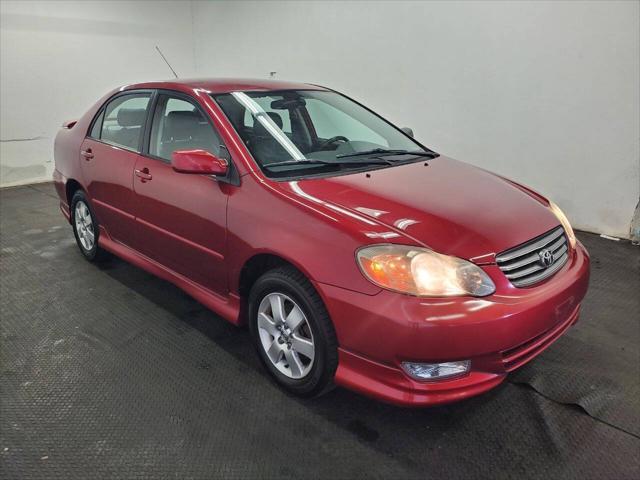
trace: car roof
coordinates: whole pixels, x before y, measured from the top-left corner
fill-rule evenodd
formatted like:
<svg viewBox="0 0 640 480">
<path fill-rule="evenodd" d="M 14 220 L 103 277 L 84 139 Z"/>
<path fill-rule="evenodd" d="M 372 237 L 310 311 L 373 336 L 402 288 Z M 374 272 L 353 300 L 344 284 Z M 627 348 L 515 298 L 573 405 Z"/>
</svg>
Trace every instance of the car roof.
<svg viewBox="0 0 640 480">
<path fill-rule="evenodd" d="M 132 84 L 124 86 L 119 90 L 142 89 L 159 89 L 161 88 L 183 90 L 204 90 L 210 93 L 226 93 L 236 91 L 266 91 L 289 90 L 326 90 L 325 88 L 315 85 L 302 83 L 261 79 L 216 78 L 205 78 L 203 79 L 180 79 Z"/>
</svg>

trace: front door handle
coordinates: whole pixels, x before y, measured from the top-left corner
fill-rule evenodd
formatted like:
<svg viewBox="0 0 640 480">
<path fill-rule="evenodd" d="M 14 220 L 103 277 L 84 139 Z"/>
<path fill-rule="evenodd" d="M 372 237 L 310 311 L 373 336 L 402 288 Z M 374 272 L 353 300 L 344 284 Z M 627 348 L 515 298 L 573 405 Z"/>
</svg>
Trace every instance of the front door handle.
<svg viewBox="0 0 640 480">
<path fill-rule="evenodd" d="M 83 157 L 88 161 L 94 158 L 94 154 L 92 152 L 91 148 L 86 149 L 88 150 L 83 150 L 80 152 Z"/>
<path fill-rule="evenodd" d="M 149 173 L 149 169 L 145 167 L 141 170 L 135 169 L 137 170 L 134 170 L 135 175 L 140 178 L 143 183 L 152 179 L 152 175 Z"/>
</svg>

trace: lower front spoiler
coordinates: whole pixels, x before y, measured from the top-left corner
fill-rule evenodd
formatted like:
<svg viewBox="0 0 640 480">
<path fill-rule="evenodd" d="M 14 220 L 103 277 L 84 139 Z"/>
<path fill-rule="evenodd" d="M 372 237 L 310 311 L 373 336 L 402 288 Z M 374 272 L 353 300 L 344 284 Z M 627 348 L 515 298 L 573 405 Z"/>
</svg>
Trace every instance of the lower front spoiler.
<svg viewBox="0 0 640 480">
<path fill-rule="evenodd" d="M 463 377 L 450 380 L 427 382 L 422 383 L 411 380 L 399 369 L 384 365 L 340 349 L 339 354 L 339 364 L 335 379 L 336 384 L 382 401 L 400 406 L 433 406 L 450 403 L 481 394 L 499 385 L 506 377 L 506 373 L 502 374 L 472 371 Z"/>
<path fill-rule="evenodd" d="M 507 374 L 532 360 L 557 340 L 569 327 L 577 322 L 579 315 L 579 305 L 569 317 L 533 339 L 506 351 L 471 359 L 471 371 L 464 376 L 448 380 L 419 382 L 408 377 L 401 369 L 379 363 L 343 349 L 339 349 L 339 364 L 334 381 L 339 385 L 385 402 L 401 406 L 435 406 L 455 402 L 481 394 L 497 386 L 506 378 Z"/>
</svg>

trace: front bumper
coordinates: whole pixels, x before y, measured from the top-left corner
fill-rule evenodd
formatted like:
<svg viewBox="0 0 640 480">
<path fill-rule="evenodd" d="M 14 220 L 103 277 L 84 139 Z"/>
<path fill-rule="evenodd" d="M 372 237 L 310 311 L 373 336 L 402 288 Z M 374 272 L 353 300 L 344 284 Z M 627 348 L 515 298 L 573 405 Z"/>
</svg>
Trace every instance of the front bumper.
<svg viewBox="0 0 640 480">
<path fill-rule="evenodd" d="M 578 320 L 580 303 L 587 291 L 589 276 L 589 257 L 583 246 L 578 243 L 569 260 L 559 272 L 546 281 L 532 288 L 515 288 L 507 280 L 496 265 L 488 265 L 483 267 L 495 283 L 497 293 L 485 298 L 418 298 L 385 291 L 371 296 L 323 284 L 317 285 L 334 322 L 339 344 L 339 364 L 335 379 L 338 384 L 390 403 L 418 406 L 448 403 L 479 394 L 494 387 L 504 380 L 506 374 L 537 356 Z M 400 367 L 401 361 L 440 362 L 471 359 L 471 371 L 465 376 L 448 380 L 422 382 L 409 378 Z"/>
</svg>

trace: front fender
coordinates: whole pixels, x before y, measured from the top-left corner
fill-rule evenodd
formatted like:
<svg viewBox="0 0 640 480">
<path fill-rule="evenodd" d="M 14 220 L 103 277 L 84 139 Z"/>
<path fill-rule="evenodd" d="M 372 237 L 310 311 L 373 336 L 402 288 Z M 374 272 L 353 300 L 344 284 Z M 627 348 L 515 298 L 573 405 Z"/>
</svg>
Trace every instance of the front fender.
<svg viewBox="0 0 640 480">
<path fill-rule="evenodd" d="M 346 219 L 337 212 L 327 210 L 320 205 L 310 205 L 305 202 L 287 195 L 277 188 L 263 182 L 250 175 L 245 175 L 242 187 L 229 196 L 227 220 L 228 230 L 227 257 L 229 276 L 229 288 L 231 293 L 238 294 L 240 275 L 243 267 L 255 254 L 266 253 L 277 256 L 294 265 L 312 281 L 332 285 L 370 295 L 374 295 L 381 290 L 363 276 L 356 264 L 355 251 L 365 243 L 362 233 L 363 227 L 355 228 L 353 218 Z"/>
</svg>

